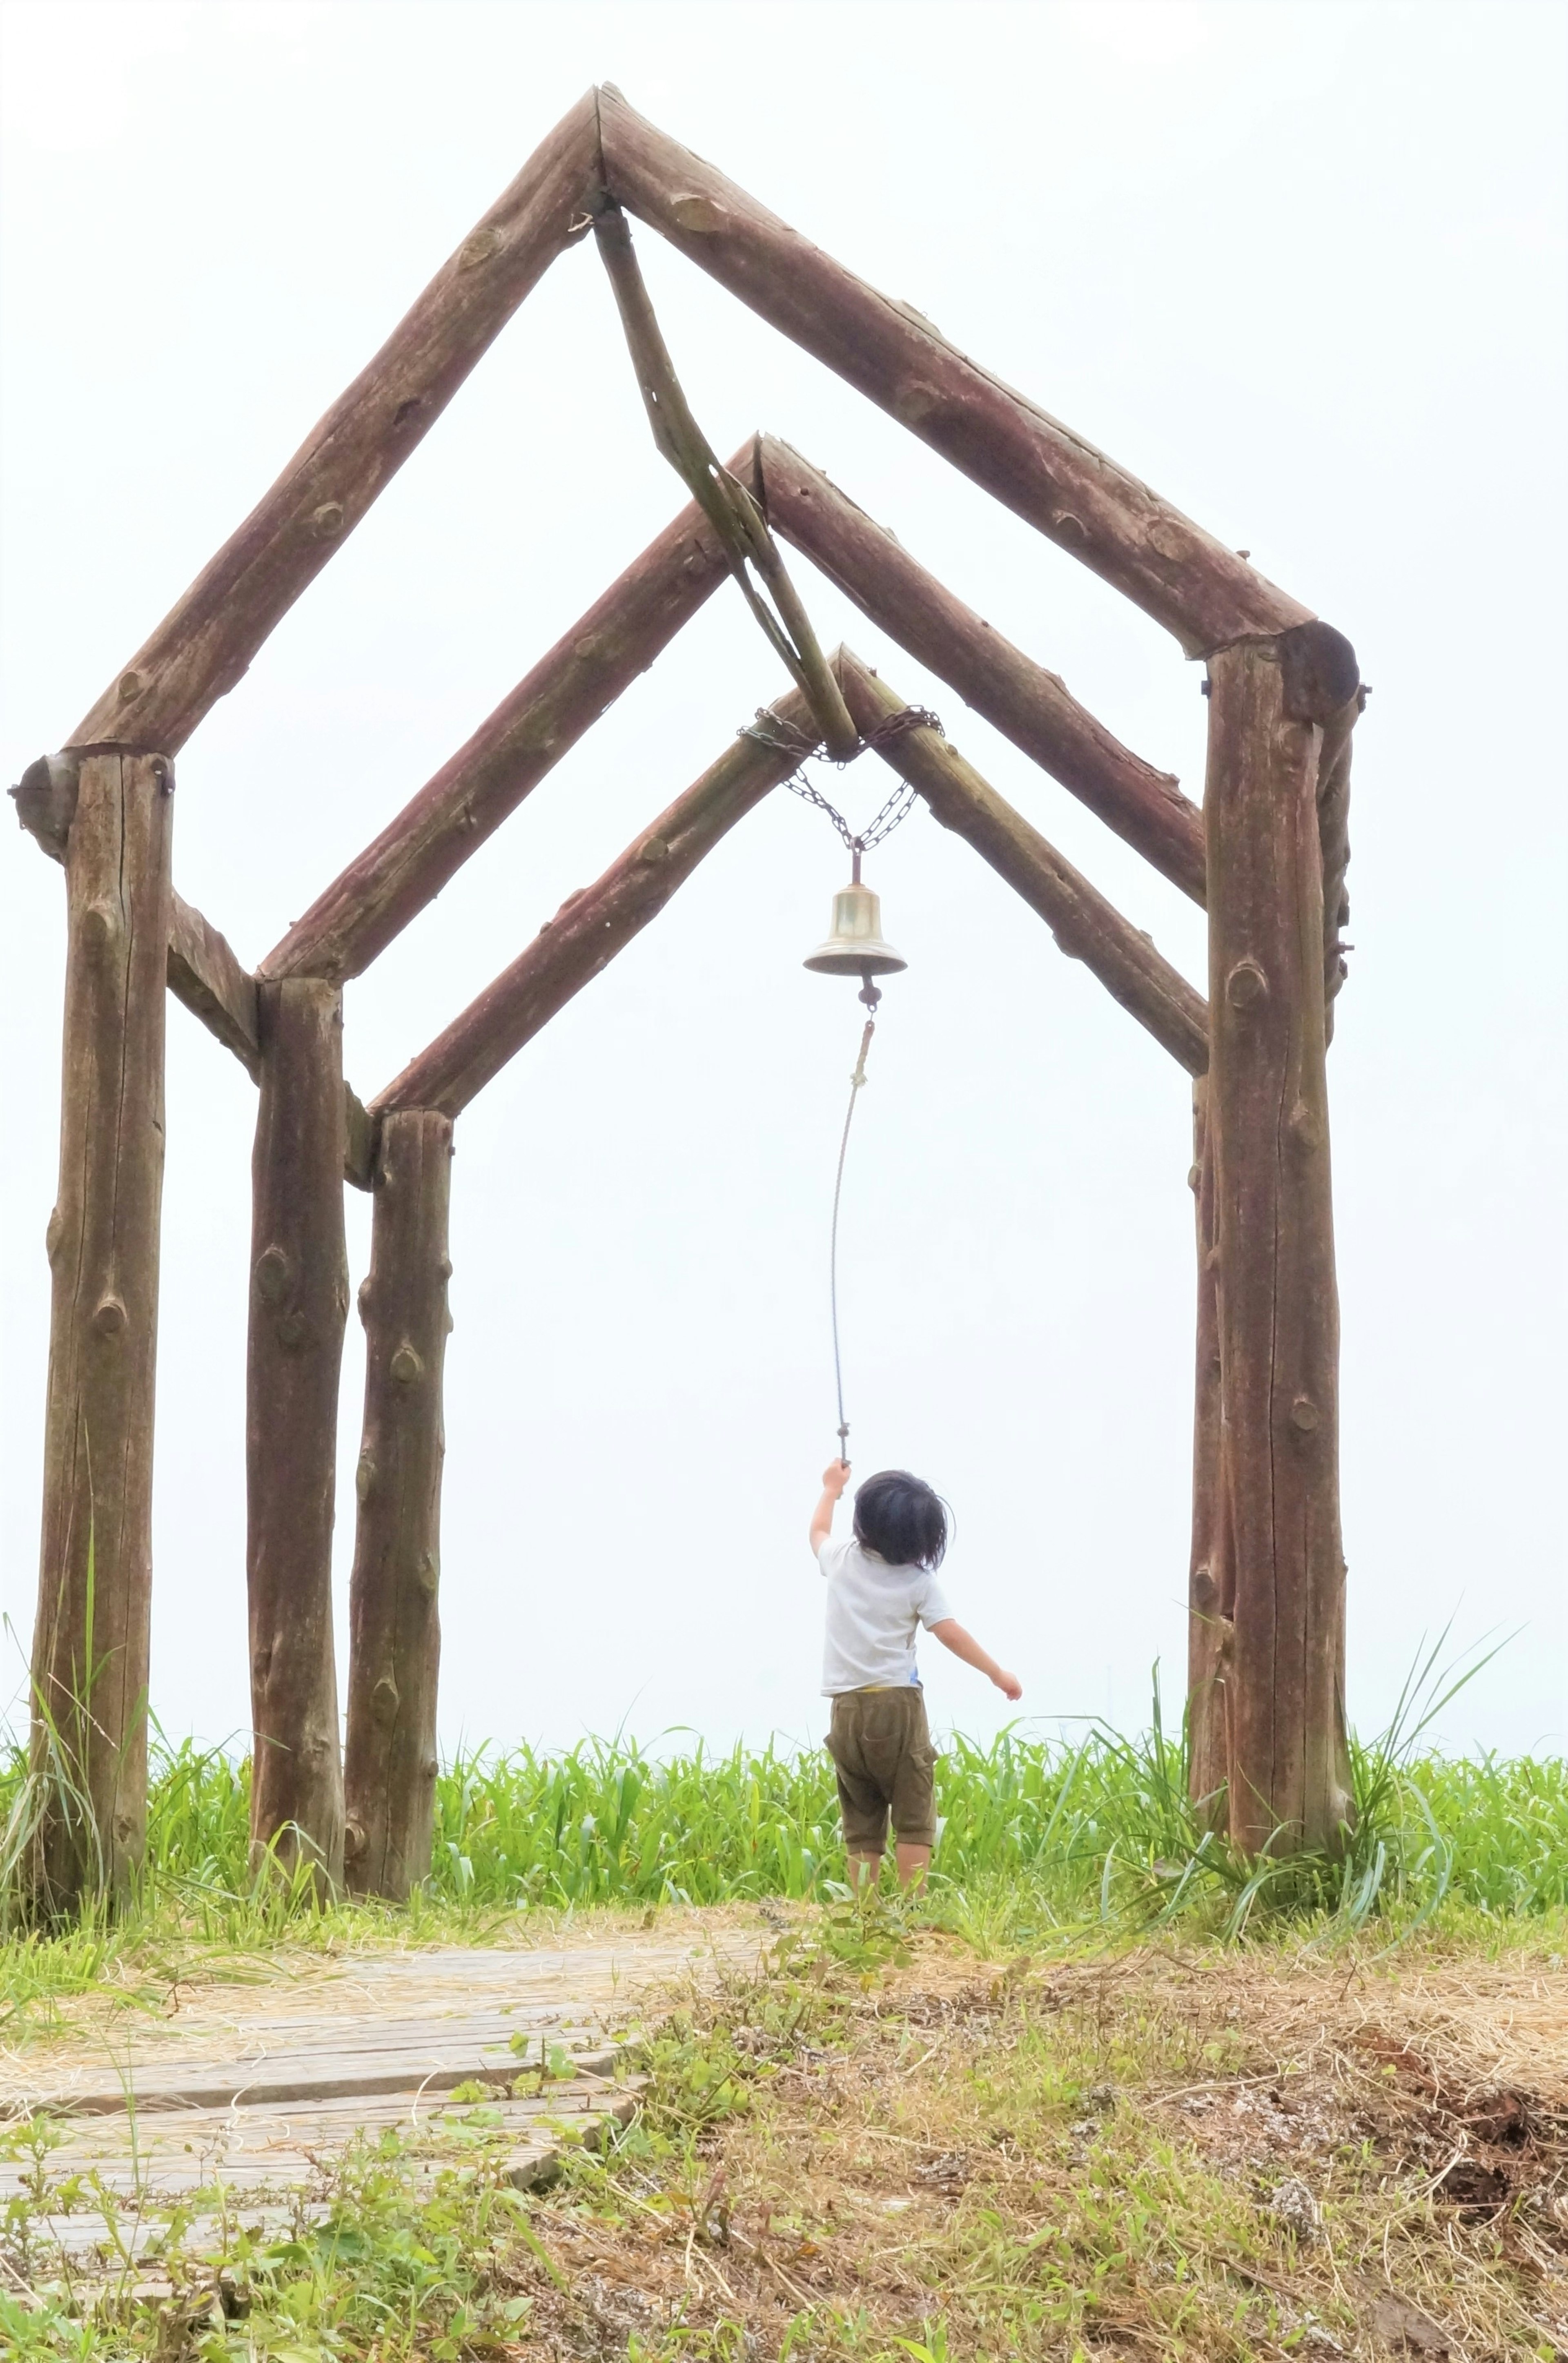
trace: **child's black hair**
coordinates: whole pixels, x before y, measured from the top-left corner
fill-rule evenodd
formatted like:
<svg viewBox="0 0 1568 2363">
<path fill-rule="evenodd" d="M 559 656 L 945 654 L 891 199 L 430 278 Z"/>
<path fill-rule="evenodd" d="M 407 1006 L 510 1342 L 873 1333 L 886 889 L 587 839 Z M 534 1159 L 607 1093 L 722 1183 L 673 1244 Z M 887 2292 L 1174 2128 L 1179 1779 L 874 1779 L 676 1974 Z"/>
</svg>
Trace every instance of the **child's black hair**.
<svg viewBox="0 0 1568 2363">
<path fill-rule="evenodd" d="M 940 1566 L 949 1542 L 948 1515 L 944 1503 L 929 1485 L 903 1470 L 887 1470 L 869 1477 L 856 1491 L 854 1508 L 854 1533 L 860 1543 L 891 1565 L 918 1565 L 933 1570 Z"/>
</svg>

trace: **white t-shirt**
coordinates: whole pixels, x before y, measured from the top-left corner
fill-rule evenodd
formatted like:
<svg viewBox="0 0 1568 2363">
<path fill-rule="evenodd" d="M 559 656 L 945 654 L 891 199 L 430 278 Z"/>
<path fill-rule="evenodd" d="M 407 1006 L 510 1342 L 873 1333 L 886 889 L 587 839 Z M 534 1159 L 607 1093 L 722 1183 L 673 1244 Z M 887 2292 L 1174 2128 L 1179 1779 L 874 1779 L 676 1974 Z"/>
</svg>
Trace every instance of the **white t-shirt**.
<svg viewBox="0 0 1568 2363">
<path fill-rule="evenodd" d="M 819 1552 L 819 1563 L 827 1584 L 823 1694 L 832 1696 L 877 1685 L 903 1686 L 915 1681 L 915 1638 L 918 1625 L 928 1628 L 953 1614 L 933 1572 L 919 1565 L 890 1565 L 852 1538 L 842 1542 L 828 1539 Z"/>
</svg>

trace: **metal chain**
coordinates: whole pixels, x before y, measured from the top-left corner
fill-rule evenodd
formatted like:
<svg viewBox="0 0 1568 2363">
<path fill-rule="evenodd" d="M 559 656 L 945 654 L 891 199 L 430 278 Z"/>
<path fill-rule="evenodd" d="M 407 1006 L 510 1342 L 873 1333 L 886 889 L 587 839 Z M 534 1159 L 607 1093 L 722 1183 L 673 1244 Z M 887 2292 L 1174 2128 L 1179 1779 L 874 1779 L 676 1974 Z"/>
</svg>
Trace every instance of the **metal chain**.
<svg viewBox="0 0 1568 2363">
<path fill-rule="evenodd" d="M 856 833 L 835 805 L 801 771 L 798 771 L 783 783 L 789 791 L 826 815 L 848 850 L 862 854 L 888 839 L 915 806 L 918 792 L 911 782 L 901 780 L 865 829 Z M 821 748 L 796 727 L 766 709 L 758 709 L 755 721 L 737 733 L 781 753 L 795 755 L 801 760 L 832 760 L 841 771 L 853 758 L 824 758 Z M 863 738 L 856 752 L 878 749 L 914 727 L 929 727 L 944 736 L 940 719 L 929 708 L 906 706 L 892 714 Z"/>
</svg>

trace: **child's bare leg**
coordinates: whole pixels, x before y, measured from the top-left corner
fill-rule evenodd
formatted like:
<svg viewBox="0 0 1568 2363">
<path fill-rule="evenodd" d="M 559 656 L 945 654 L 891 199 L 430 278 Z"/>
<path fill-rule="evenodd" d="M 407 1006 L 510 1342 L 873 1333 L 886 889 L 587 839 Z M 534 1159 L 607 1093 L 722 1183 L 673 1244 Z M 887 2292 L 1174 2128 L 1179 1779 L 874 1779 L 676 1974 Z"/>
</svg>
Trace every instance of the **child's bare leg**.
<svg viewBox="0 0 1568 2363">
<path fill-rule="evenodd" d="M 850 1851 L 847 1856 L 851 1889 L 857 1892 L 878 1884 L 881 1865 L 881 1855 Z"/>
<path fill-rule="evenodd" d="M 897 1871 L 900 1887 L 908 1889 L 923 1884 L 929 1867 L 933 1849 L 929 1844 L 907 1844 L 900 1841 L 896 1848 Z"/>
</svg>

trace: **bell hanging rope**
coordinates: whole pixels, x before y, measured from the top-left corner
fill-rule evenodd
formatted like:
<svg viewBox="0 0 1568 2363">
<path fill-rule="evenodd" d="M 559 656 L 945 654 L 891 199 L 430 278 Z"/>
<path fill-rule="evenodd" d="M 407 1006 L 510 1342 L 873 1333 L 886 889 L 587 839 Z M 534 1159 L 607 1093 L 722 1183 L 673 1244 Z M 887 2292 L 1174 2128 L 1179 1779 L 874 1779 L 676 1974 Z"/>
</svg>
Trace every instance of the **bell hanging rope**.
<svg viewBox="0 0 1568 2363">
<path fill-rule="evenodd" d="M 866 1082 L 867 1057 L 876 1030 L 876 1012 L 881 998 L 875 978 L 905 971 L 908 961 L 882 935 L 879 897 L 861 881 L 862 855 L 893 832 L 914 808 L 915 792 L 908 782 L 900 781 L 873 820 L 856 834 L 836 807 L 801 773 L 786 782 L 790 791 L 823 812 L 852 856 L 852 882 L 834 895 L 829 937 L 802 963 L 807 970 L 822 974 L 861 977 L 859 999 L 867 1010 L 841 1136 L 834 1191 L 830 1247 L 830 1295 L 840 1459 L 847 1463 L 849 1426 L 845 1413 L 837 1291 L 837 1257 L 839 1220 L 845 1158 L 856 1099 Z M 940 726 L 922 709 L 906 709 L 893 719 L 900 730 L 918 724 Z M 761 716 L 746 733 L 767 744 L 776 744 L 772 717 Z"/>
</svg>

